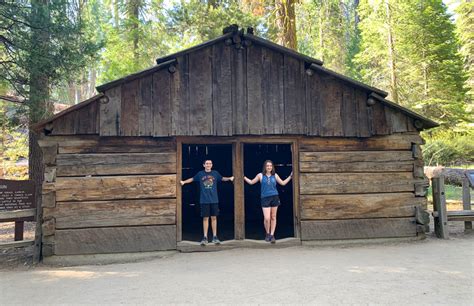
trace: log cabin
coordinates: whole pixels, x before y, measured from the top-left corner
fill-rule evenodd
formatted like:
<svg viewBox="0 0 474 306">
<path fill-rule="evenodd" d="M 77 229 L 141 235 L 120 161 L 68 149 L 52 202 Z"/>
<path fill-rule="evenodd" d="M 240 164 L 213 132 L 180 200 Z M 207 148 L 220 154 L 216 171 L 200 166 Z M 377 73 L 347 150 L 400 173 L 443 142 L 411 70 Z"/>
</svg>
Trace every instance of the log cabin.
<svg viewBox="0 0 474 306">
<path fill-rule="evenodd" d="M 423 236 L 426 226 L 419 216 L 426 210 L 427 181 L 423 173 L 420 130 L 436 127 L 437 123 L 386 99 L 386 92 L 326 69 L 321 61 L 296 52 L 234 27 L 215 39 L 157 60 L 154 67 L 96 87 L 99 94 L 35 125 L 34 129 L 40 136 L 45 172 L 42 193 L 42 256 L 154 251 L 183 249 L 188 241 L 198 241 L 202 232 L 197 202 L 198 188 L 191 184 L 181 187 L 179 181 L 202 169 L 202 159 L 207 158 L 214 160 L 214 169 L 226 176 L 235 175 L 234 183 L 222 183 L 219 187 L 220 214 L 219 221 L 219 237 L 237 246 L 263 238 L 262 214 L 259 203 L 258 186 L 244 185 L 243 176 L 253 177 L 259 172 L 265 159 L 272 159 L 280 176 L 284 178 L 294 171 L 292 183 L 279 188 L 282 204 L 278 214 L 277 239 L 290 239 L 300 244 L 313 241 L 413 237 Z"/>
</svg>

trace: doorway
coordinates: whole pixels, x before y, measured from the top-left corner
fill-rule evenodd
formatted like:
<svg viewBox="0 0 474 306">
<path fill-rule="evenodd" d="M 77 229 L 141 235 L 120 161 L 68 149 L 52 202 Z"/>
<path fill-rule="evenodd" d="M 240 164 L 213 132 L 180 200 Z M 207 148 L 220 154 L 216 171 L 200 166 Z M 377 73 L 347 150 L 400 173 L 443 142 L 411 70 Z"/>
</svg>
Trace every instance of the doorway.
<svg viewBox="0 0 474 306">
<path fill-rule="evenodd" d="M 262 172 L 262 167 L 265 160 L 272 160 L 277 174 L 283 179 L 287 178 L 292 171 L 292 153 L 291 144 L 244 144 L 244 173 L 248 178 L 253 179 L 258 173 Z M 260 202 L 260 183 L 253 185 L 245 184 L 244 200 L 245 206 L 245 238 L 260 240 L 265 237 L 265 232 L 263 224 L 263 215 Z M 285 186 L 277 185 L 281 204 L 278 209 L 277 218 L 277 225 L 275 235 L 277 239 L 295 237 L 294 228 L 293 189 L 293 181 L 291 181 Z"/>
<path fill-rule="evenodd" d="M 203 163 L 207 158 L 213 161 L 213 170 L 217 171 L 224 177 L 232 176 L 233 171 L 232 156 L 232 144 L 182 144 L 182 176 L 183 180 L 192 177 L 199 171 L 204 170 Z M 199 192 L 199 187 L 198 183 L 195 182 L 182 186 L 182 240 L 199 241 L 202 237 L 202 219 L 200 215 Z M 234 239 L 234 186 L 232 182 L 222 182 L 218 184 L 219 208 L 220 212 L 217 219 L 218 229 L 218 237 L 222 240 L 230 240 Z M 212 236 L 211 227 L 209 223 L 209 235 Z"/>
</svg>

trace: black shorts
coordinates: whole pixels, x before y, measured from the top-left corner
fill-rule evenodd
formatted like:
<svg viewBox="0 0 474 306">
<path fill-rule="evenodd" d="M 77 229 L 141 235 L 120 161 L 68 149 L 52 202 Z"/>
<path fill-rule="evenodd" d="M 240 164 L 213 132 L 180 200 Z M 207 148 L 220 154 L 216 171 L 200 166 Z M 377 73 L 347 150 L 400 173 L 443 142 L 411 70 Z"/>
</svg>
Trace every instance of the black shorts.
<svg viewBox="0 0 474 306">
<path fill-rule="evenodd" d="M 262 208 L 275 207 L 279 206 L 280 204 L 280 200 L 278 195 L 273 195 L 275 196 L 270 196 L 261 198 L 261 204 Z"/>
<path fill-rule="evenodd" d="M 218 216 L 219 214 L 219 208 L 218 203 L 202 203 L 200 204 L 201 208 L 201 217 Z"/>
</svg>

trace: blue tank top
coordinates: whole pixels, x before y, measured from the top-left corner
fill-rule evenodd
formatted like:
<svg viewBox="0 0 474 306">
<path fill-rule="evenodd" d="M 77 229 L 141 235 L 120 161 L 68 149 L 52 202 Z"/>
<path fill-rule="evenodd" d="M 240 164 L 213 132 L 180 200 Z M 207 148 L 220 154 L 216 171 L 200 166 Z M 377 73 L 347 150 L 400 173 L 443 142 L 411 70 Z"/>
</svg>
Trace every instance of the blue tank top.
<svg viewBox="0 0 474 306">
<path fill-rule="evenodd" d="M 268 177 L 264 174 L 262 174 L 261 189 L 261 198 L 278 195 L 278 192 L 276 188 L 276 180 L 275 175 L 270 175 L 272 176 Z"/>
</svg>

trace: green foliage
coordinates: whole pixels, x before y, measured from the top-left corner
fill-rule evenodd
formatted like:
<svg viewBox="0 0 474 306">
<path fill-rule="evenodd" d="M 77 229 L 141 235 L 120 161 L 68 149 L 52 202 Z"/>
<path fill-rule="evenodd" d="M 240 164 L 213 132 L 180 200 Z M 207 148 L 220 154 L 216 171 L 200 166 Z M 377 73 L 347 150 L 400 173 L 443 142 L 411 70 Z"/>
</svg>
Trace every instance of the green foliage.
<svg viewBox="0 0 474 306">
<path fill-rule="evenodd" d="M 473 112 L 474 110 L 474 29 L 474 2 L 469 0 L 461 0 L 460 3 L 456 9 L 457 16 L 456 23 L 456 31 L 461 47 L 459 51 L 463 58 L 465 72 L 467 76 L 465 84 L 466 89 L 468 90 L 467 95 L 468 111 Z"/>
<path fill-rule="evenodd" d="M 246 10 L 243 9 L 239 2 L 230 0 L 207 1 L 192 0 L 188 1 L 178 1 L 172 8 L 167 11 L 168 20 L 167 25 L 169 31 L 175 34 L 175 49 L 182 49 L 222 35 L 223 28 L 231 24 L 237 24 L 241 27 L 253 26 L 259 35 L 265 36 L 268 25 L 261 16 L 256 16 Z"/>
<path fill-rule="evenodd" d="M 423 157 L 426 165 L 429 166 L 441 165 L 446 166 L 457 166 L 467 164 L 474 164 L 474 129 L 465 127 L 461 131 L 451 130 L 439 130 L 432 132 L 428 132 L 423 135 L 426 143 L 423 147 Z"/>
<path fill-rule="evenodd" d="M 323 60 L 325 66 L 343 74 L 352 74 L 352 59 L 355 53 L 358 38 L 356 24 L 356 13 L 354 1 L 348 0 L 341 1 L 335 0 L 324 0 L 320 1 L 312 0 L 310 1 L 301 1 L 301 5 L 297 6 L 297 22 L 298 50 L 303 53 L 314 57 Z"/>
</svg>

